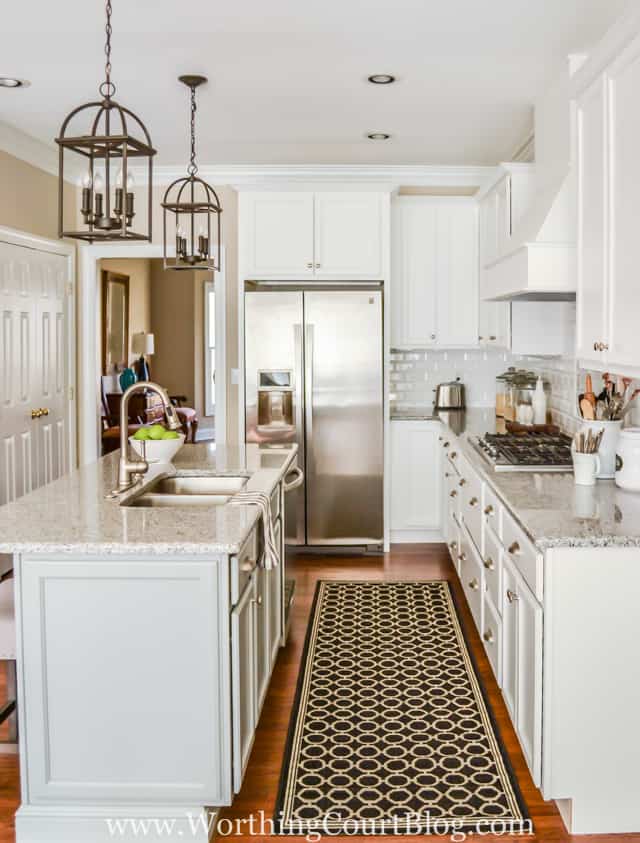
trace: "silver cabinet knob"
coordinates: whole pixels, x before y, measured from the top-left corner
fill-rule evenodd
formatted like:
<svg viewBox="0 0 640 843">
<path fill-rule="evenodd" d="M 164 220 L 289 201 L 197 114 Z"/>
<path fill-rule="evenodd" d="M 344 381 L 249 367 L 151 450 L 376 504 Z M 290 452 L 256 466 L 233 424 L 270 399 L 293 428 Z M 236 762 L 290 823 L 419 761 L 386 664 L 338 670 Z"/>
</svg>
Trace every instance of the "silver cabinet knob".
<svg viewBox="0 0 640 843">
<path fill-rule="evenodd" d="M 512 603 L 519 600 L 519 597 L 516 593 L 509 589 L 507 589 L 506 594 L 509 603 Z"/>
<path fill-rule="evenodd" d="M 492 629 L 488 629 L 484 632 L 483 637 L 484 641 L 490 644 L 494 644 L 494 635 Z"/>
<path fill-rule="evenodd" d="M 468 502 L 470 507 L 474 507 L 477 506 L 478 502 L 479 502 L 477 497 L 472 497 Z"/>
<path fill-rule="evenodd" d="M 308 269 L 312 269 L 313 267 L 313 262 L 308 262 L 306 265 L 306 266 Z"/>
<path fill-rule="evenodd" d="M 468 583 L 469 588 L 473 590 L 478 590 L 479 588 L 479 582 L 476 577 Z"/>
<path fill-rule="evenodd" d="M 601 347 L 602 346 L 601 350 L 606 351 L 610 350 L 609 349 L 609 345 L 606 343 L 601 343 Z"/>
<path fill-rule="evenodd" d="M 492 505 L 487 505 L 484 509 L 484 514 L 488 516 L 492 515 L 494 511 L 494 509 Z"/>
<path fill-rule="evenodd" d="M 315 268 L 318 269 L 322 266 L 321 265 L 320 263 L 315 263 Z"/>
<path fill-rule="evenodd" d="M 449 544 L 450 549 L 453 550 L 455 549 L 457 542 L 455 541 L 451 541 Z"/>
<path fill-rule="evenodd" d="M 447 441 L 446 440 L 443 444 L 443 446 L 445 449 L 449 447 L 450 445 L 451 444 Z"/>
<path fill-rule="evenodd" d="M 593 349 L 594 351 L 598 351 L 599 349 L 599 344 L 598 342 L 594 342 L 593 345 Z"/>
<path fill-rule="evenodd" d="M 457 453 L 456 451 L 452 451 L 450 454 L 450 459 L 452 459 L 452 460 L 457 458 Z"/>
<path fill-rule="evenodd" d="M 456 490 L 452 490 L 450 493 L 450 497 L 453 498 L 457 497 L 457 493 L 458 494 Z"/>
<path fill-rule="evenodd" d="M 431 334 L 431 339 L 434 340 L 436 339 L 436 334 L 434 333 Z"/>
<path fill-rule="evenodd" d="M 464 552 L 459 554 L 458 559 L 461 562 L 465 562 L 467 559 L 467 557 L 465 553 Z"/>
<path fill-rule="evenodd" d="M 490 341 L 496 341 L 497 339 L 497 337 L 493 335 L 492 334 L 489 338 Z"/>
<path fill-rule="evenodd" d="M 463 487 L 464 486 L 467 484 L 467 480 L 465 478 L 461 478 L 459 482 L 459 486 Z"/>
<path fill-rule="evenodd" d="M 492 558 L 491 557 L 487 557 L 483 564 L 484 564 L 485 569 L 491 571 L 495 570 L 495 564 Z"/>
<path fill-rule="evenodd" d="M 521 550 L 519 543 L 515 541 L 509 546 L 508 550 L 509 554 L 514 555 L 519 555 L 519 554 Z"/>
</svg>

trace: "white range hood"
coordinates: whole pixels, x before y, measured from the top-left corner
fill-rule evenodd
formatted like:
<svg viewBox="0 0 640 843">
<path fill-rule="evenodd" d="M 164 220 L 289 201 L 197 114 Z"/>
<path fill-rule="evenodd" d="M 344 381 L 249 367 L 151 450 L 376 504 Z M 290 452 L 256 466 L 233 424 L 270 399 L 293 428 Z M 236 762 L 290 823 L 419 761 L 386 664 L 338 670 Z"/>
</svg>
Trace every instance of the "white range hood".
<svg viewBox="0 0 640 843">
<path fill-rule="evenodd" d="M 575 297 L 576 284 L 575 207 L 574 176 L 570 170 L 560 185 L 551 185 L 535 191 L 531 204 L 523 215 L 509 240 L 505 252 L 483 268 L 482 298 L 486 300 L 511 300 L 515 299 L 544 300 L 568 300 Z"/>
</svg>

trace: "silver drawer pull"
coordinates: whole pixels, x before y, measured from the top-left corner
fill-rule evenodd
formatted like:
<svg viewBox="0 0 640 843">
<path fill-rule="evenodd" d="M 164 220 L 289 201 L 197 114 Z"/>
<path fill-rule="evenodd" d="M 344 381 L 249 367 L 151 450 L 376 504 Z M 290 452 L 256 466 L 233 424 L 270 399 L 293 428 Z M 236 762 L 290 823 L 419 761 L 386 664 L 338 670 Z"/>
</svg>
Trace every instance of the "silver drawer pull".
<svg viewBox="0 0 640 843">
<path fill-rule="evenodd" d="M 453 550 L 454 550 L 457 544 L 457 542 L 455 541 L 451 541 L 449 544 L 450 549 Z"/>
<path fill-rule="evenodd" d="M 263 603 L 263 597 L 260 595 L 252 601 L 253 603 L 259 607 L 261 607 Z"/>
<path fill-rule="evenodd" d="M 461 478 L 459 482 L 459 486 L 463 487 L 464 486 L 467 484 L 467 480 L 465 478 Z"/>
<path fill-rule="evenodd" d="M 469 501 L 469 506 L 474 507 L 479 503 L 478 498 L 474 497 L 472 497 Z"/>
<path fill-rule="evenodd" d="M 467 559 L 467 557 L 465 553 L 464 552 L 460 554 L 459 553 L 458 560 L 461 562 L 465 562 Z"/>
<path fill-rule="evenodd" d="M 483 637 L 484 641 L 490 644 L 494 644 L 494 635 L 491 629 L 487 629 L 483 635 Z"/>
<path fill-rule="evenodd" d="M 510 603 L 512 603 L 519 600 L 519 596 L 516 593 L 509 589 L 507 589 L 506 594 L 507 598 Z"/>
<path fill-rule="evenodd" d="M 241 563 L 240 570 L 244 573 L 248 573 L 252 571 L 255 567 L 257 563 L 255 560 L 249 560 Z"/>
<path fill-rule="evenodd" d="M 521 550 L 519 543 L 515 541 L 509 546 L 508 551 L 511 555 L 516 555 L 520 554 Z"/>
<path fill-rule="evenodd" d="M 453 451 L 450 454 L 450 459 L 452 459 L 452 460 L 457 458 L 457 452 Z"/>
<path fill-rule="evenodd" d="M 485 569 L 491 571 L 495 570 L 495 564 L 492 558 L 491 557 L 487 557 L 483 564 L 484 564 Z"/>
<path fill-rule="evenodd" d="M 478 590 L 479 588 L 479 582 L 476 577 L 473 579 L 468 584 L 469 588 L 473 590 Z"/>
<path fill-rule="evenodd" d="M 494 511 L 494 509 L 492 505 L 487 505 L 484 510 L 484 514 L 488 516 L 489 516 L 493 515 Z"/>
<path fill-rule="evenodd" d="M 452 490 L 450 493 L 450 497 L 453 498 L 455 498 L 457 495 L 458 494 L 456 490 Z"/>
</svg>

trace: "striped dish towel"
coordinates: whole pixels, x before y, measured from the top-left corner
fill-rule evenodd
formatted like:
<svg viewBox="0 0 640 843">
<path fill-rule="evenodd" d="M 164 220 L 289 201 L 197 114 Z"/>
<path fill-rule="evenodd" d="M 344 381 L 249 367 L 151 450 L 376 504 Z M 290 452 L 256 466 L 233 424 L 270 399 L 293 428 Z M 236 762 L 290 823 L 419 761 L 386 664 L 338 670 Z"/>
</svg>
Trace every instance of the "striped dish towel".
<svg viewBox="0 0 640 843">
<path fill-rule="evenodd" d="M 271 514 L 270 496 L 262 492 L 241 492 L 236 494 L 230 499 L 229 504 L 236 505 L 252 505 L 260 507 L 262 516 L 263 532 L 263 543 L 264 551 L 259 563 L 261 567 L 267 570 L 272 570 L 278 566 L 279 558 L 279 551 L 275 539 Z"/>
</svg>

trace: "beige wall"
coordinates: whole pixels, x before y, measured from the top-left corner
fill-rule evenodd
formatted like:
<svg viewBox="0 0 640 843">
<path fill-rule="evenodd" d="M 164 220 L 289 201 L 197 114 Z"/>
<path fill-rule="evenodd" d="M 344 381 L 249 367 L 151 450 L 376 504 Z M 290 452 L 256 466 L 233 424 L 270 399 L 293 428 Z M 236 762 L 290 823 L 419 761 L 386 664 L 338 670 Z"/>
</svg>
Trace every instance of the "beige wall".
<svg viewBox="0 0 640 843">
<path fill-rule="evenodd" d="M 0 225 L 51 239 L 58 239 L 58 181 L 56 177 L 0 150 Z M 76 219 L 76 192 L 72 185 L 66 184 L 65 189 L 66 209 L 70 220 Z"/>
<path fill-rule="evenodd" d="M 140 356 L 133 351 L 133 337 L 137 332 L 151 332 L 151 261 L 146 259 L 102 259 L 98 270 L 106 270 L 125 275 L 129 277 L 129 364 Z M 100 326 L 100 336 L 102 336 L 101 317 L 101 308 L 97 319 Z M 101 280 L 101 272 L 98 276 Z"/>
</svg>

